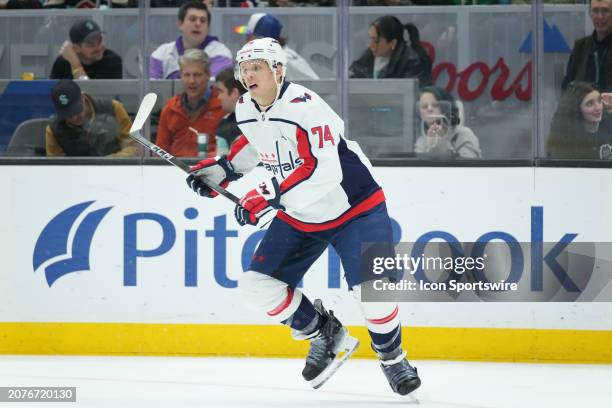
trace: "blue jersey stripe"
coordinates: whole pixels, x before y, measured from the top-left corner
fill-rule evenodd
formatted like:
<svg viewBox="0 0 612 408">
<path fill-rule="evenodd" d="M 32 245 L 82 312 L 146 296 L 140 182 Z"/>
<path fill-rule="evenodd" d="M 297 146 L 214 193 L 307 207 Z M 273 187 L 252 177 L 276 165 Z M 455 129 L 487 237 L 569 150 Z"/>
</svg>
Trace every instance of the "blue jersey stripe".
<svg viewBox="0 0 612 408">
<path fill-rule="evenodd" d="M 286 119 L 281 118 L 277 118 L 273 117 L 275 118 L 270 118 L 267 120 L 272 121 L 281 122 L 296 126 L 298 128 L 302 130 L 307 134 L 309 132 L 297 123 Z"/>
<path fill-rule="evenodd" d="M 349 149 L 345 139 L 341 137 L 338 147 L 338 151 L 342 174 L 342 181 L 340 184 L 347 196 L 349 204 L 352 206 L 360 202 L 371 195 L 376 191 L 380 189 L 380 187 L 373 178 L 369 170 L 366 166 L 354 152 Z"/>
<path fill-rule="evenodd" d="M 237 123 L 238 126 L 242 124 L 250 123 L 253 122 L 257 122 L 257 119 L 250 119 L 246 120 L 238 122 Z"/>
</svg>

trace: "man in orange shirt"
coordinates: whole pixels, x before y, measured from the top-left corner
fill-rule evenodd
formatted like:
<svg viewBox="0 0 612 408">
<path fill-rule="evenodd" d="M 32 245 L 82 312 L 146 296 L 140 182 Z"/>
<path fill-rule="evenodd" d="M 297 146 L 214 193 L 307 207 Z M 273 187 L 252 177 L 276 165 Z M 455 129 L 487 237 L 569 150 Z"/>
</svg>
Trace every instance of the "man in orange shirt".
<svg viewBox="0 0 612 408">
<path fill-rule="evenodd" d="M 225 114 L 218 96 L 218 90 L 209 84 L 210 74 L 210 60 L 204 51 L 197 49 L 190 49 L 185 52 L 179 61 L 180 69 L 180 78 L 184 92 L 170 99 L 162 111 L 157 133 L 156 144 L 174 156 L 183 157 L 198 157 L 198 136 L 192 129 L 208 134 L 207 156 L 211 157 L 217 154 L 215 137 L 218 124 Z"/>
</svg>

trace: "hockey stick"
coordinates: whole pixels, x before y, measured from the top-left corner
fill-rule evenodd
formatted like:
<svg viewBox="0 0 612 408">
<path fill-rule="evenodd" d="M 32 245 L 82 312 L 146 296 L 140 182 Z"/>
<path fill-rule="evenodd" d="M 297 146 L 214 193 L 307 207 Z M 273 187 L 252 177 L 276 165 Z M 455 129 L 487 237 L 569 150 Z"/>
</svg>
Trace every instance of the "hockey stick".
<svg viewBox="0 0 612 408">
<path fill-rule="evenodd" d="M 143 99 L 138 110 L 136 117 L 129 132 L 129 136 L 148 149 L 163 159 L 182 170 L 186 173 L 190 174 L 190 166 L 185 163 L 143 137 L 141 133 L 142 128 L 146 120 L 152 111 L 155 105 L 157 99 L 157 95 L 153 93 L 148 93 Z M 236 196 L 214 182 L 202 180 L 206 185 L 219 194 L 227 198 L 234 203 L 240 205 L 240 199 Z"/>
<path fill-rule="evenodd" d="M 155 105 L 157 98 L 156 93 L 148 93 L 143 99 L 140 105 L 137 113 L 129 132 L 130 137 L 163 159 L 182 170 L 189 175 L 191 170 L 189 165 L 167 152 L 163 149 L 146 139 L 141 135 L 141 131 L 147 119 L 151 113 Z M 240 199 L 216 183 L 206 180 L 202 180 L 205 184 L 220 195 L 224 196 L 235 204 L 240 205 Z M 272 219 L 272 218 L 259 226 L 260 230 L 273 220 Z M 273 210 L 268 210 L 259 217 L 260 219 Z"/>
</svg>

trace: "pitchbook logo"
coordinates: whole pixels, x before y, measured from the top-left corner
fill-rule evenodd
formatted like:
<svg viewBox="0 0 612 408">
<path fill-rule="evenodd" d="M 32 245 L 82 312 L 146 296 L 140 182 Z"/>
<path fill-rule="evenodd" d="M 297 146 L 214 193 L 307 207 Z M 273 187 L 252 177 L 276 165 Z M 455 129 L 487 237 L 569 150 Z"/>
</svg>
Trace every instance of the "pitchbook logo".
<svg viewBox="0 0 612 408">
<path fill-rule="evenodd" d="M 45 263 L 44 271 L 49 288 L 56 280 L 65 275 L 73 272 L 90 270 L 89 255 L 93 236 L 97 228 L 104 217 L 112 207 L 108 207 L 92 211 L 83 217 L 81 221 L 77 223 L 79 218 L 94 201 L 88 201 L 70 207 L 56 215 L 45 227 L 41 233 L 35 245 L 33 256 L 33 270 L 35 271 Z"/>
</svg>

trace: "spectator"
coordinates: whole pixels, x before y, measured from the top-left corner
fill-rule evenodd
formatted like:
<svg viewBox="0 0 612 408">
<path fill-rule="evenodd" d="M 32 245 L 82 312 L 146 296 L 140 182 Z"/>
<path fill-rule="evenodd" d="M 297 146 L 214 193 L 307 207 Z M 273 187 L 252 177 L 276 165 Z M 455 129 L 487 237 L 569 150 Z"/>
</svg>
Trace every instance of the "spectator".
<svg viewBox="0 0 612 408">
<path fill-rule="evenodd" d="M 577 40 L 574 44 L 568 63 L 565 77 L 562 83 L 562 89 L 565 90 L 570 82 L 577 80 L 595 84 L 598 89 L 603 92 L 612 92 L 612 0 L 591 0 L 590 5 L 590 16 L 595 29 L 591 35 Z"/>
<path fill-rule="evenodd" d="M 603 116 L 612 114 L 612 100 L 604 104 L 601 93 L 592 85 L 582 81 L 574 81 L 568 85 L 560 100 L 559 105 L 552 120 L 550 133 L 547 143 L 547 154 L 549 158 L 570 159 L 612 159 L 612 134 L 602 130 L 600 126 Z M 608 94 L 607 98 L 611 98 L 612 94 Z"/>
<path fill-rule="evenodd" d="M 258 7 L 258 3 L 257 0 L 229 0 L 230 4 L 229 7 L 234 7 L 249 8 Z M 227 7 L 227 0 L 217 0 L 217 6 L 220 7 Z"/>
<path fill-rule="evenodd" d="M 332 7 L 336 5 L 335 0 L 305 0 L 301 1 L 287 0 L 268 0 L 269 7 L 298 7 L 311 6 Z"/>
<path fill-rule="evenodd" d="M 129 130 L 132 123 L 125 109 L 121 103 L 115 100 L 95 100 L 90 96 L 82 92 L 77 83 L 71 80 L 60 80 L 52 90 L 52 100 L 56 111 L 56 115 L 46 129 L 46 148 L 47 156 L 135 156 L 138 152 L 137 143 L 129 137 Z"/>
<path fill-rule="evenodd" d="M 100 9 L 105 8 L 118 8 L 137 7 L 137 0 L 61 0 L 44 0 L 44 8 L 47 9 L 86 9 L 93 9 L 99 7 Z"/>
<path fill-rule="evenodd" d="M 209 84 L 211 63 L 205 52 L 199 49 L 191 49 L 186 51 L 179 61 L 180 69 L 180 78 L 184 92 L 171 98 L 162 111 L 157 133 L 156 144 L 174 156 L 185 157 L 198 157 L 198 149 L 197 136 L 190 128 L 209 135 L 206 156 L 215 156 L 217 152 L 215 138 L 210 135 L 217 135 L 217 127 L 224 114 L 218 94 L 218 90 Z"/>
<path fill-rule="evenodd" d="M 353 5 L 356 6 L 395 6 L 416 5 L 422 5 L 415 1 L 411 0 L 353 0 Z M 430 4 L 423 4 L 428 5 Z"/>
<path fill-rule="evenodd" d="M 246 90 L 240 82 L 235 79 L 233 69 L 228 68 L 220 72 L 216 77 L 216 86 L 218 90 L 218 96 L 225 115 L 219 124 L 217 130 L 217 154 L 219 155 L 227 153 L 231 144 L 241 133 L 240 129 L 238 128 L 235 113 L 236 104 L 240 96 L 244 94 Z"/>
<path fill-rule="evenodd" d="M 481 152 L 478 139 L 470 129 L 461 125 L 458 106 L 452 95 L 441 88 L 436 86 L 428 86 L 421 89 L 418 108 L 421 121 L 420 134 L 416 141 L 415 152 L 438 158 L 481 158 Z"/>
<path fill-rule="evenodd" d="M 432 62 L 425 48 L 421 45 L 419 32 L 416 26 L 411 23 L 403 25 L 395 16 L 385 15 L 374 20 L 368 29 L 369 43 L 368 49 L 355 61 L 351 65 L 349 69 L 350 78 L 418 78 L 421 87 L 432 83 L 431 73 L 432 69 Z M 408 30 L 410 45 L 404 39 L 404 30 Z"/>
<path fill-rule="evenodd" d="M 42 0 L 0 0 L 0 9 L 6 8 L 7 9 L 38 9 L 42 8 Z"/>
<path fill-rule="evenodd" d="M 96 8 L 96 0 L 44 0 L 44 5 L 42 6 L 46 9 L 61 9 L 65 8 L 90 9 Z"/>
<path fill-rule="evenodd" d="M 246 42 L 259 38 L 272 38 L 278 41 L 283 48 L 287 57 L 286 78 L 294 81 L 319 79 L 319 77 L 306 60 L 293 50 L 286 46 L 288 38 L 280 36 L 283 26 L 277 18 L 271 14 L 261 13 L 255 13 L 250 18 L 247 25 L 239 26 L 235 28 L 235 32 L 247 35 Z"/>
<path fill-rule="evenodd" d="M 104 35 L 97 23 L 92 20 L 81 20 L 72 25 L 69 32 L 70 41 L 65 41 L 60 49 L 60 55 L 56 58 L 51 71 L 51 79 L 122 79 L 122 58 L 114 52 L 105 48 Z"/>
<path fill-rule="evenodd" d="M 188 49 L 195 48 L 205 51 L 210 59 L 210 71 L 213 76 L 225 68 L 233 66 L 231 51 L 215 37 L 209 35 L 209 30 L 211 19 L 210 11 L 204 3 L 196 1 L 189 1 L 180 7 L 178 13 L 178 25 L 181 35 L 174 41 L 160 45 L 152 54 L 150 60 L 150 79 L 179 79 L 179 59 Z"/>
<path fill-rule="evenodd" d="M 194 0 L 151 0 L 151 7 L 168 8 L 175 8 L 179 7 L 188 2 Z M 208 8 L 212 8 L 214 5 L 214 0 L 201 0 Z"/>
</svg>

